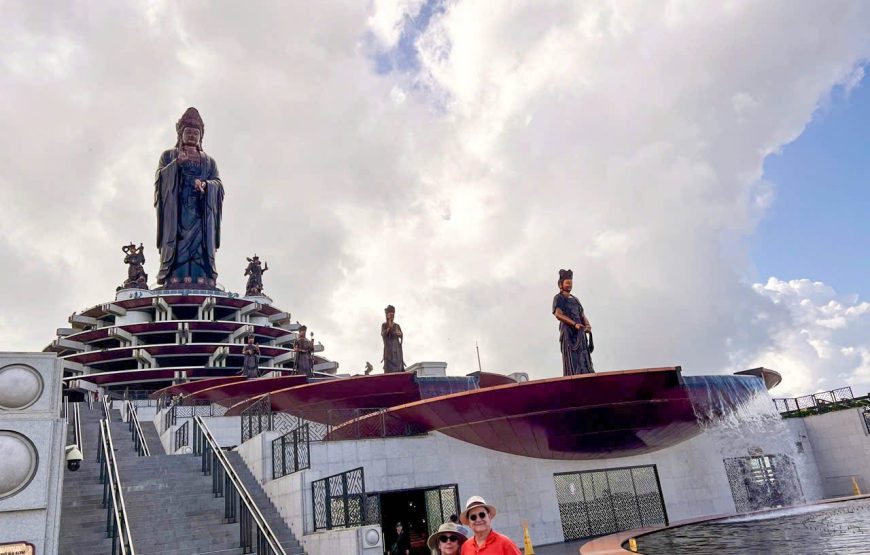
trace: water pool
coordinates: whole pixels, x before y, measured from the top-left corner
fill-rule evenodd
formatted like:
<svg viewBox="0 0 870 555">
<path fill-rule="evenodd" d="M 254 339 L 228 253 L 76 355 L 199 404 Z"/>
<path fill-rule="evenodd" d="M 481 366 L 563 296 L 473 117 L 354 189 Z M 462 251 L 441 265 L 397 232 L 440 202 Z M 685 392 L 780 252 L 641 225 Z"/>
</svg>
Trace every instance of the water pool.
<svg viewBox="0 0 870 555">
<path fill-rule="evenodd" d="M 720 555 L 773 554 L 870 554 L 870 498 L 856 500 L 774 510 L 752 515 L 733 517 L 706 523 L 693 524 L 657 532 L 637 538 L 639 552 L 648 555 L 687 555 L 716 553 Z"/>
</svg>

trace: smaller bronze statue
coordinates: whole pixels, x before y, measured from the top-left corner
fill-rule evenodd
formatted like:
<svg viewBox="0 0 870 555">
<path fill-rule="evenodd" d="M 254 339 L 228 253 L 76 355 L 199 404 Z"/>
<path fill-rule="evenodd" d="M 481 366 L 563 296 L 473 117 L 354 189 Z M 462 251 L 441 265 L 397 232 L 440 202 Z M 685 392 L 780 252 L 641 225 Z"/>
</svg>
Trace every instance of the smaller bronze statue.
<svg viewBox="0 0 870 555">
<path fill-rule="evenodd" d="M 259 377 L 259 362 L 260 350 L 259 345 L 255 343 L 255 336 L 252 334 L 247 337 L 247 342 L 243 349 L 242 353 L 244 359 L 242 373 L 249 379 Z"/>
<path fill-rule="evenodd" d="M 592 327 L 579 300 L 571 294 L 573 283 L 573 271 L 561 269 L 559 273 L 558 285 L 560 290 L 553 300 L 552 312 L 560 324 L 560 345 L 563 363 L 563 374 L 567 376 L 579 374 L 594 373 L 594 369 L 590 354 L 594 349 L 592 337 Z"/>
<path fill-rule="evenodd" d="M 148 277 L 144 269 L 145 258 L 144 255 L 144 248 L 141 242 L 137 249 L 134 243 L 131 243 L 122 247 L 122 250 L 125 254 L 124 263 L 128 265 L 128 277 L 122 285 L 117 288 L 117 290 L 130 288 L 143 289 L 148 289 L 147 281 Z"/>
<path fill-rule="evenodd" d="M 373 370 L 373 366 L 368 360 L 365 364 L 364 375 L 370 375 Z"/>
<path fill-rule="evenodd" d="M 395 313 L 395 309 L 391 304 L 385 308 L 386 321 L 382 325 L 381 333 L 384 345 L 383 357 L 382 360 L 385 373 L 392 373 L 403 372 L 405 368 L 403 356 L 403 333 L 399 324 L 394 321 Z"/>
<path fill-rule="evenodd" d="M 314 343 L 306 337 L 307 327 L 303 325 L 298 330 L 298 335 L 293 348 L 296 354 L 295 367 L 297 374 L 304 375 L 311 377 L 313 374 L 313 358 L 312 353 L 314 349 Z"/>
<path fill-rule="evenodd" d="M 243 275 L 248 276 L 246 287 L 246 296 L 257 296 L 263 294 L 263 286 L 262 275 L 269 269 L 267 261 L 264 266 L 260 261 L 259 257 L 255 254 L 252 258 L 247 258 L 249 263 Z"/>
</svg>

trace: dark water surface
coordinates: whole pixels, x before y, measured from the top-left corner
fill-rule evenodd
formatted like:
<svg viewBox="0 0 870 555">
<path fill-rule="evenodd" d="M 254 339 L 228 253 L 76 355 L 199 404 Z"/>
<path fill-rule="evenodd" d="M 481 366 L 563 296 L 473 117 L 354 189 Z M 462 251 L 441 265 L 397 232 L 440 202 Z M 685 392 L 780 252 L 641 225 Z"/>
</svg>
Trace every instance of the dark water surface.
<svg viewBox="0 0 870 555">
<path fill-rule="evenodd" d="M 638 552 L 648 555 L 697 554 L 740 555 L 749 554 L 790 554 L 805 555 L 828 554 L 870 554 L 870 499 L 857 500 L 776 510 L 744 517 L 734 517 L 710 523 L 689 525 L 659 532 L 638 538 Z"/>
</svg>

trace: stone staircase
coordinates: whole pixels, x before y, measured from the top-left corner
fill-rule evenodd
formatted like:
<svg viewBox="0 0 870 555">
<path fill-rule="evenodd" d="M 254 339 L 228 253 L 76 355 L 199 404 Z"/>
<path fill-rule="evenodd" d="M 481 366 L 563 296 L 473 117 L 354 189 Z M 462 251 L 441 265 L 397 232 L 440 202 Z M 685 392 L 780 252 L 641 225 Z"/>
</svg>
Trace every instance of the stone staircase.
<svg viewBox="0 0 870 555">
<path fill-rule="evenodd" d="M 89 410 L 86 403 L 80 403 L 80 413 L 84 458 L 78 471 L 72 473 L 64 467 L 59 545 L 58 554 L 63 555 L 94 555 L 111 553 L 111 540 L 106 537 L 106 509 L 102 507 L 103 486 L 99 480 L 99 464 L 96 460 L 99 437 L 99 423 L 103 413 L 97 403 Z M 72 418 L 70 418 L 66 444 L 73 444 Z"/>
<path fill-rule="evenodd" d="M 134 546 L 138 555 L 184 555 L 199 554 L 234 555 L 244 553 L 239 546 L 240 532 L 238 523 L 224 523 L 224 498 L 215 498 L 212 492 L 212 477 L 203 475 L 200 457 L 191 455 L 164 455 L 153 423 L 140 421 L 152 456 L 139 458 L 135 453 L 127 423 L 121 422 L 118 411 L 113 410 L 110 426 Z M 99 466 L 91 461 L 92 471 L 85 475 L 85 463 L 78 474 L 89 484 L 80 495 L 72 491 L 68 500 L 65 484 L 61 529 L 61 555 L 98 555 L 111 553 L 111 541 L 104 539 L 106 511 L 101 505 L 102 487 L 99 482 Z M 275 533 L 288 555 L 305 554 L 301 546 L 237 453 L 228 452 L 231 463 Z M 86 423 L 82 421 L 83 433 L 86 442 L 97 443 L 100 411 L 95 408 Z M 88 458 L 96 458 L 96 451 L 86 454 Z"/>
</svg>

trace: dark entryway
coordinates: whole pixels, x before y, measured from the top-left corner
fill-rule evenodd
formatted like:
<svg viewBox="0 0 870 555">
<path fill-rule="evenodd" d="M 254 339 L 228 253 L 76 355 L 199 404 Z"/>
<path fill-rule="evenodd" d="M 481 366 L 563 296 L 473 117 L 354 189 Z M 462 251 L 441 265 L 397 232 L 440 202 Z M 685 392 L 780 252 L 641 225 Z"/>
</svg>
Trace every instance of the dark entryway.
<svg viewBox="0 0 870 555">
<path fill-rule="evenodd" d="M 389 550 L 396 538 L 396 522 L 402 522 L 403 526 L 409 533 L 413 555 L 429 555 L 429 551 L 426 547 L 426 539 L 432 533 L 453 514 L 458 514 L 458 489 L 456 485 L 447 485 L 428 488 L 382 492 L 373 495 L 378 495 L 381 516 L 380 520 L 384 535 L 385 552 Z"/>
<path fill-rule="evenodd" d="M 737 512 L 746 512 L 783 506 L 792 503 L 798 495 L 799 484 L 796 471 L 790 459 L 783 455 L 762 455 L 724 459 L 725 468 Z"/>
<path fill-rule="evenodd" d="M 554 474 L 554 479 L 565 541 L 607 534 L 638 527 L 668 524 L 655 465 L 636 467 Z"/>
</svg>

